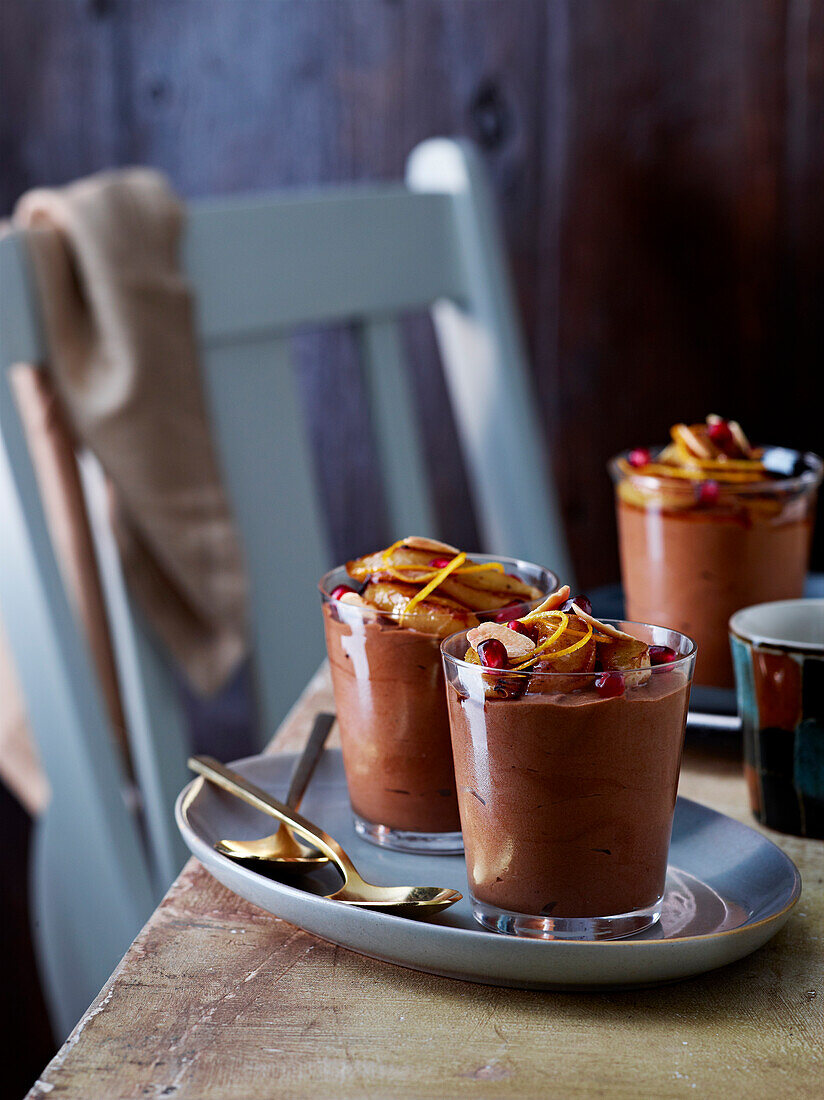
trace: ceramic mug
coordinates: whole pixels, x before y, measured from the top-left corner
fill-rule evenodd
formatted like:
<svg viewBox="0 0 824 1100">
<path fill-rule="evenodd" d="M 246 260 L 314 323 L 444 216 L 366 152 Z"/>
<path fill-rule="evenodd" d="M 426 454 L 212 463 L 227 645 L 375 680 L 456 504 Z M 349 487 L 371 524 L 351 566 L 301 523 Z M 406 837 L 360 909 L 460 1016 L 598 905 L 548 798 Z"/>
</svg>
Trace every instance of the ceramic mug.
<svg viewBox="0 0 824 1100">
<path fill-rule="evenodd" d="M 738 705 L 744 737 L 744 765 L 752 810 L 760 822 L 782 832 L 824 839 L 824 599 L 799 599 L 754 605 L 734 613 L 729 623 Z"/>
</svg>

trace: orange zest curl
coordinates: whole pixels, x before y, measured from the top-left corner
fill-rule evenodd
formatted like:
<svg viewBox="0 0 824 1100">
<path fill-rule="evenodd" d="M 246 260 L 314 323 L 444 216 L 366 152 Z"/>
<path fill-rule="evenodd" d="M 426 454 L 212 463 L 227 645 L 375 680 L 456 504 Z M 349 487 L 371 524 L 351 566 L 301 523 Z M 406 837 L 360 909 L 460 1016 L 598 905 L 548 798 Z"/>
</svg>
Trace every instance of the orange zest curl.
<svg viewBox="0 0 824 1100">
<path fill-rule="evenodd" d="M 460 552 L 421 589 L 411 597 L 400 614 L 398 620 L 399 625 L 403 625 L 404 618 L 419 602 L 423 600 L 443 582 L 448 576 L 456 571 L 466 560 L 466 552 Z"/>
</svg>

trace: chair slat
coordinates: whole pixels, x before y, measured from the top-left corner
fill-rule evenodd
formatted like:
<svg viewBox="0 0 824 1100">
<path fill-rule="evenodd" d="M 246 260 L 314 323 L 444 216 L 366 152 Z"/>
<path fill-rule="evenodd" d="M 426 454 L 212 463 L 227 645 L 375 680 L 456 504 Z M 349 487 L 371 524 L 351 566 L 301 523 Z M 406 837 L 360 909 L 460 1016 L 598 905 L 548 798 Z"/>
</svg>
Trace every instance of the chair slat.
<svg viewBox="0 0 824 1100">
<path fill-rule="evenodd" d="M 413 397 L 398 326 L 394 320 L 383 319 L 366 322 L 359 327 L 362 357 L 370 398 L 372 417 L 386 493 L 393 540 L 412 534 L 433 534 L 437 532 L 437 523 L 432 503 L 415 417 Z"/>
<path fill-rule="evenodd" d="M 478 152 L 469 142 L 435 138 L 415 148 L 407 163 L 407 183 L 418 192 L 451 193 L 457 253 L 461 256 L 466 303 L 445 300 L 434 305 L 433 319 L 485 550 L 513 554 L 551 567 L 566 583 L 575 583 L 535 398 L 531 391 L 527 357 L 517 322 L 513 290 L 504 261 L 504 249 L 490 188 Z"/>
<path fill-rule="evenodd" d="M 11 231 L 0 243 L 0 337 L 2 341 L 2 367 L 20 362 L 37 363 L 43 359 L 44 344 L 39 324 L 39 312 L 30 290 L 31 282 L 30 261 L 20 232 Z"/>
<path fill-rule="evenodd" d="M 324 654 L 317 581 L 329 564 L 327 548 L 318 517 L 317 494 L 291 360 L 289 340 L 282 338 L 261 342 L 207 348 L 203 355 L 209 399 L 225 476 L 243 543 L 252 586 L 251 607 L 256 670 L 263 709 L 262 740 L 271 736 Z"/>
<path fill-rule="evenodd" d="M 123 800 L 125 778 L 115 752 L 88 647 L 70 607 L 54 555 L 23 430 L 4 374 L 0 381 L 0 541 L 0 608 L 40 753 L 52 787 L 51 801 L 37 825 L 33 907 L 39 934 L 40 960 L 55 1028 L 60 1038 L 67 1035 L 77 1016 L 77 1003 L 88 1003 L 105 980 L 114 962 L 151 912 L 157 899 L 135 823 Z M 7 363 L 6 344 L 0 347 L 0 363 Z"/>
<path fill-rule="evenodd" d="M 179 872 L 189 854 L 174 820 L 173 808 L 177 794 L 191 777 L 187 764 L 189 737 L 168 658 L 159 652 L 139 610 L 126 588 L 119 554 L 109 519 L 108 495 L 103 472 L 95 458 L 87 453 L 80 462 L 84 492 L 105 599 L 127 727 L 130 755 L 141 794 L 145 827 L 148 833 L 152 871 L 159 894 L 164 893 Z"/>
<path fill-rule="evenodd" d="M 184 245 L 184 265 L 197 291 L 199 336 L 204 343 L 254 338 L 300 327 L 423 309 L 437 298 L 459 296 L 461 287 L 448 195 L 415 195 L 395 184 L 325 195 L 193 204 Z"/>
</svg>

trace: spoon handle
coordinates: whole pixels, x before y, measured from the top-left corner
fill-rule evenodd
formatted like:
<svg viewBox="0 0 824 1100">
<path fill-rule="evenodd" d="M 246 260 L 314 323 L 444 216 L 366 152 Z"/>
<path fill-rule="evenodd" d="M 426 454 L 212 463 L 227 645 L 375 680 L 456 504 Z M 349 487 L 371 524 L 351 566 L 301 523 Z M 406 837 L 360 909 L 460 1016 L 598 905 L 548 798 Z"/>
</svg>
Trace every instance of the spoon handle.
<svg viewBox="0 0 824 1100">
<path fill-rule="evenodd" d="M 233 770 L 227 768 L 215 759 L 207 756 L 193 756 L 188 759 L 188 766 L 206 779 L 261 811 L 289 826 L 293 831 L 323 852 L 338 866 L 346 879 L 360 877 L 348 856 L 334 839 L 295 810 L 286 806 Z"/>
<path fill-rule="evenodd" d="M 285 800 L 287 806 L 295 809 L 299 807 L 309 781 L 313 774 L 324 748 L 325 744 L 335 720 L 335 714 L 321 712 L 316 715 L 312 731 L 296 764 Z"/>
</svg>

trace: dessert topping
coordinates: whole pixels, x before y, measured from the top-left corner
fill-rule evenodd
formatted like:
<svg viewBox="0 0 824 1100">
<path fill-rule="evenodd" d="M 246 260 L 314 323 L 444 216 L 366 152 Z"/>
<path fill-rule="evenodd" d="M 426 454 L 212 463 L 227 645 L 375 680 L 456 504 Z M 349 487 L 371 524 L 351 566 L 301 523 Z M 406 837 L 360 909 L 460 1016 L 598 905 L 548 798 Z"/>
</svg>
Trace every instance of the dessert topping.
<svg viewBox="0 0 824 1100">
<path fill-rule="evenodd" d="M 350 589 L 337 596 L 338 602 L 358 606 L 369 606 L 362 596 Z"/>
<path fill-rule="evenodd" d="M 508 667 L 508 657 L 506 649 L 501 641 L 493 637 L 485 640 L 478 643 L 477 651 L 481 664 L 486 667 L 498 669 L 504 669 Z"/>
<path fill-rule="evenodd" d="M 648 449 L 636 448 L 629 452 L 626 458 L 617 461 L 626 474 L 678 479 L 708 480 L 745 484 L 757 482 L 770 477 L 772 473 L 763 461 L 765 450 L 753 448 L 738 421 L 726 420 L 712 413 L 704 423 L 674 425 L 670 430 L 671 442 L 654 458 Z"/>
<path fill-rule="evenodd" d="M 726 453 L 728 449 L 734 442 L 734 438 L 728 423 L 721 418 L 707 417 L 708 424 L 707 435 L 714 445 Z"/>
<path fill-rule="evenodd" d="M 624 692 L 624 679 L 620 673 L 616 672 L 605 672 L 596 677 L 595 684 L 595 688 L 598 694 L 603 698 L 613 698 L 621 696 Z"/>
<path fill-rule="evenodd" d="M 536 644 L 539 638 L 539 634 L 537 626 L 532 623 L 527 623 L 514 618 L 508 622 L 509 629 L 513 630 L 527 637 Z"/>
<path fill-rule="evenodd" d="M 594 675 L 596 691 L 604 698 L 619 697 L 627 688 L 641 686 L 650 678 L 652 664 L 662 664 L 677 660 L 677 654 L 667 647 L 652 647 L 622 630 L 594 618 L 583 606 L 585 597 L 569 600 L 569 588 L 565 585 L 528 614 L 504 626 L 488 622 L 467 632 L 466 662 L 492 668 L 502 667 L 512 672 L 533 673 L 549 672 L 564 674 L 549 681 L 547 691 L 567 691 L 594 685 L 591 678 L 578 679 L 570 673 L 589 673 Z M 484 658 L 482 648 L 493 639 L 501 642 L 506 650 L 508 665 L 499 666 Z M 485 690 L 490 697 L 518 697 L 513 691 L 503 696 L 493 690 L 494 682 L 485 680 Z M 536 690 L 544 690 L 533 680 Z"/>
<path fill-rule="evenodd" d="M 535 618 L 544 612 L 561 609 L 564 604 L 568 599 L 570 594 L 570 586 L 564 585 L 551 594 L 530 613 L 529 619 Z"/>
<path fill-rule="evenodd" d="M 426 537 L 414 536 L 410 536 L 398 541 L 384 553 L 388 554 L 397 547 L 405 546 L 411 549 L 421 550 L 436 554 L 442 554 L 452 556 L 459 554 L 458 548 L 437 540 Z"/>
<path fill-rule="evenodd" d="M 651 452 L 645 448 L 637 448 L 630 451 L 628 455 L 628 461 L 631 466 L 637 468 L 644 466 L 651 461 Z"/>
<path fill-rule="evenodd" d="M 541 590 L 504 571 L 504 565 L 499 562 L 474 563 L 465 553 L 437 540 L 420 537 L 410 537 L 392 544 L 385 550 L 347 562 L 347 573 L 362 586 L 360 592 L 367 605 L 381 612 L 403 627 L 444 637 L 459 630 L 477 626 L 480 616 L 502 614 L 504 623 L 542 596 Z M 335 593 L 349 589 L 345 584 L 335 589 Z"/>
<path fill-rule="evenodd" d="M 402 626 L 404 617 L 422 600 L 436 589 L 448 575 L 464 564 L 467 556 L 465 552 L 460 552 L 438 571 L 434 577 L 410 599 L 400 616 L 399 622 Z"/>
<path fill-rule="evenodd" d="M 598 657 L 605 671 L 617 670 L 625 672 L 625 681 L 628 686 L 641 686 L 650 676 L 650 665 L 649 648 L 646 643 L 608 624 L 604 624 L 593 618 L 577 606 L 576 614 L 601 634 L 606 637 L 606 641 L 598 646 Z"/>
<path fill-rule="evenodd" d="M 561 610 L 566 612 L 570 611 L 573 607 L 574 604 L 583 609 L 586 613 L 591 615 L 592 611 L 591 603 L 587 597 L 582 595 L 578 595 L 568 600 L 561 606 Z"/>
<path fill-rule="evenodd" d="M 511 630 L 507 626 L 496 623 L 486 622 L 467 632 L 467 641 L 480 655 L 480 648 L 483 643 L 492 639 L 497 640 L 504 648 L 506 655 L 510 660 L 517 661 L 522 660 L 536 650 L 535 642 L 531 638 Z"/>
<path fill-rule="evenodd" d="M 656 646 L 649 646 L 649 653 L 651 665 L 657 666 L 674 662 L 678 659 L 678 655 L 672 648 L 665 646 Z"/>
</svg>

